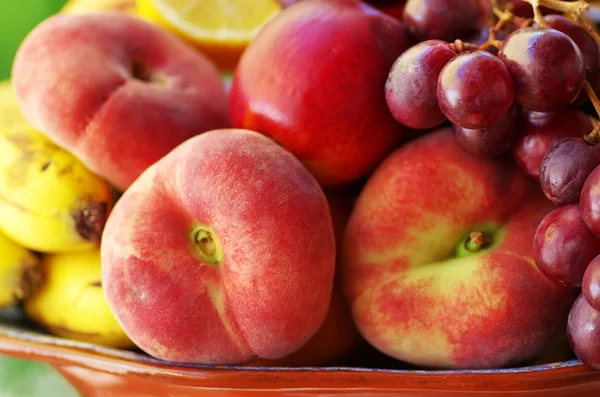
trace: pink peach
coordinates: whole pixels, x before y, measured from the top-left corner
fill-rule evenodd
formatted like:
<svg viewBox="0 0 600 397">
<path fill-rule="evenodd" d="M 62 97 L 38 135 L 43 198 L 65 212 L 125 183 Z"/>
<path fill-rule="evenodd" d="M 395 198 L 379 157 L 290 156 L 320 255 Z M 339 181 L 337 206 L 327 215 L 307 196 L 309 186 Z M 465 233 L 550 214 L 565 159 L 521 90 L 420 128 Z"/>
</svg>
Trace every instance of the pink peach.
<svg viewBox="0 0 600 397">
<path fill-rule="evenodd" d="M 275 359 L 295 352 L 312 337 L 323 323 L 331 299 L 335 261 L 335 240 L 326 197 L 316 181 L 297 159 L 271 140 L 257 133 L 244 130 L 218 130 L 205 133 L 186 141 L 144 172 L 119 200 L 109 218 L 103 236 L 102 246 L 103 284 L 108 302 L 121 326 L 134 343 L 152 356 L 176 362 L 233 364 L 247 362 L 256 358 Z"/>
<path fill-rule="evenodd" d="M 58 144 L 75 154 L 84 164 L 121 190 L 125 190 L 144 170 L 188 138 L 208 130 L 230 126 L 226 94 L 216 66 L 204 56 L 184 44 L 174 36 L 144 21 L 117 11 L 85 14 L 60 15 L 49 18 L 34 29 L 23 42 L 14 61 L 12 77 L 17 98 L 26 118 Z"/>
</svg>

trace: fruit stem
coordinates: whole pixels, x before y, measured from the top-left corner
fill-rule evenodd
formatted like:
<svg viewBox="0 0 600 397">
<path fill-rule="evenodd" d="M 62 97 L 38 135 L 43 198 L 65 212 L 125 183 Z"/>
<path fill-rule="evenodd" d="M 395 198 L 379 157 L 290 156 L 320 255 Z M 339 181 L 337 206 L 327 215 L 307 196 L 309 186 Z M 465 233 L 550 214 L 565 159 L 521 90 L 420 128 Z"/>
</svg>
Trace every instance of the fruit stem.
<svg viewBox="0 0 600 397">
<path fill-rule="evenodd" d="M 510 21 L 514 18 L 514 14 L 510 11 L 502 11 L 499 7 L 494 6 L 493 11 L 495 15 L 499 18 L 498 22 L 494 26 L 489 29 L 489 36 L 487 41 L 477 48 L 480 50 L 485 50 L 491 46 L 493 46 L 497 48 L 501 45 L 501 41 L 497 40 L 497 33 L 503 28 L 506 23 Z"/>
<path fill-rule="evenodd" d="M 600 116 L 600 101 L 595 93 L 593 88 L 588 80 L 584 81 L 584 88 L 588 96 L 591 101 L 598 116 Z"/>
<path fill-rule="evenodd" d="M 583 138 L 586 143 L 591 146 L 593 146 L 599 143 L 600 143 L 600 123 L 596 123 L 592 131 L 584 136 Z"/>
<path fill-rule="evenodd" d="M 477 45 L 465 42 L 459 39 L 458 39 L 454 41 L 455 42 L 449 44 L 448 47 L 453 51 L 459 54 L 465 51 L 476 50 L 480 49 Z"/>
<path fill-rule="evenodd" d="M 534 2 L 537 7 L 542 6 L 558 11 L 565 13 L 570 13 L 577 16 L 581 15 L 589 9 L 589 4 L 584 0 L 571 1 L 557 0 L 524 0 L 534 6 Z"/>
<path fill-rule="evenodd" d="M 582 15 L 580 15 L 576 20 L 579 24 L 595 41 L 599 46 L 600 44 L 600 36 L 598 32 L 590 22 L 589 20 Z"/>
<path fill-rule="evenodd" d="M 548 28 L 549 26 L 542 13 L 541 14 L 540 5 L 541 0 L 524 0 L 532 6 L 534 15 L 534 20 L 540 27 L 544 28 Z"/>
<path fill-rule="evenodd" d="M 486 232 L 482 231 L 475 231 L 470 233 L 469 237 L 465 241 L 464 248 L 469 252 L 476 253 L 488 247 L 492 243 L 492 238 L 490 234 Z"/>
<path fill-rule="evenodd" d="M 203 226 L 196 226 L 191 232 L 190 236 L 192 247 L 197 258 L 214 265 L 220 264 L 222 260 L 222 254 L 219 242 L 214 232 L 208 228 Z"/>
<path fill-rule="evenodd" d="M 203 230 L 199 230 L 196 234 L 195 239 L 197 245 L 205 255 L 209 256 L 213 256 L 216 252 L 216 245 L 212 236 L 210 232 Z"/>
</svg>

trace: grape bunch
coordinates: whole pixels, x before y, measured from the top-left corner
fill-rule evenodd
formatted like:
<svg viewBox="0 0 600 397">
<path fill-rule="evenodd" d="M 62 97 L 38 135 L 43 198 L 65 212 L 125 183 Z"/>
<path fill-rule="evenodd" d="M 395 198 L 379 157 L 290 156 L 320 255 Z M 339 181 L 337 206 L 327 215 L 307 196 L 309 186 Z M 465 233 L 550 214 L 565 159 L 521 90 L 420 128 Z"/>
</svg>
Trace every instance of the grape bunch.
<svg viewBox="0 0 600 397">
<path fill-rule="evenodd" d="M 389 111 L 398 122 L 418 132 L 424 132 L 448 122 L 453 126 L 457 141 L 464 150 L 476 156 L 498 156 L 507 154 L 528 176 L 539 181 L 541 189 L 557 207 L 539 223 L 533 243 L 534 259 L 541 273 L 566 288 L 580 289 L 581 294 L 570 311 L 567 332 L 572 349 L 581 360 L 592 367 L 600 368 L 600 124 L 585 112 L 591 108 L 600 115 L 600 102 L 595 93 L 600 87 L 600 37 L 585 16 L 588 5 L 585 1 L 537 0 L 407 0 L 402 18 L 409 31 L 420 41 L 404 52 L 393 64 L 386 83 L 385 96 Z"/>
</svg>

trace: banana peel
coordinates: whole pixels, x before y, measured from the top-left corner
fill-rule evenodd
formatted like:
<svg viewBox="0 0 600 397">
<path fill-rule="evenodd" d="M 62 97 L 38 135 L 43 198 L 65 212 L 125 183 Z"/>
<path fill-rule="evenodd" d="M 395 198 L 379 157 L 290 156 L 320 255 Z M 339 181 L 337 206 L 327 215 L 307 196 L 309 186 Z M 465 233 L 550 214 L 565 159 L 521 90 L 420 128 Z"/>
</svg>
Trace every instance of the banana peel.
<svg viewBox="0 0 600 397">
<path fill-rule="evenodd" d="M 135 347 L 133 343 L 124 332 L 111 311 L 105 298 L 101 283 L 101 263 L 100 250 L 95 250 L 66 254 L 46 255 L 42 258 L 40 266 L 42 274 L 42 281 L 40 286 L 23 304 L 24 311 L 29 318 L 52 334 L 65 338 L 117 348 L 128 349 Z"/>
<path fill-rule="evenodd" d="M 0 130 L 4 130 L 15 125 L 24 124 L 28 124 L 19 107 L 12 89 L 12 85 L 10 81 L 0 81 Z"/>
<path fill-rule="evenodd" d="M 15 305 L 31 295 L 41 285 L 41 271 L 38 258 L 35 254 L 13 242 L 4 235 L 0 234 L 0 308 L 4 309 Z"/>
<path fill-rule="evenodd" d="M 74 156 L 54 144 L 31 126 L 23 124 L 0 131 L 0 230 L 17 243 L 31 250 L 47 253 L 56 253 L 88 250 L 98 246 L 107 216 L 112 206 L 112 191 L 109 184 L 90 171 Z"/>
</svg>

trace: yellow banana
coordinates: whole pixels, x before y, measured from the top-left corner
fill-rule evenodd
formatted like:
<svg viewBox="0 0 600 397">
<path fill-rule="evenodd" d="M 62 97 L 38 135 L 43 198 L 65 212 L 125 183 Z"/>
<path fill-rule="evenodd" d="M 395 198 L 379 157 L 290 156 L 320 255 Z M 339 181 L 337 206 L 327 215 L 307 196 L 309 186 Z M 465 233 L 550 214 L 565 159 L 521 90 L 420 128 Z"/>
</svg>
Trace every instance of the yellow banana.
<svg viewBox="0 0 600 397">
<path fill-rule="evenodd" d="M 135 13 L 135 6 L 136 0 L 70 0 L 61 10 L 62 13 L 81 13 L 97 11 L 114 10 L 124 11 L 133 14 Z"/>
<path fill-rule="evenodd" d="M 10 82 L 0 82 L 0 231 L 19 244 L 31 250 L 50 253 L 69 252 L 94 248 L 98 244 L 105 221 L 112 204 L 112 191 L 108 184 L 90 171 L 71 154 L 60 148 L 26 122 L 20 111 L 15 99 Z"/>
<path fill-rule="evenodd" d="M 25 118 L 22 114 L 12 90 L 12 84 L 8 81 L 0 81 L 0 130 L 12 127 L 14 125 L 27 123 Z"/>
<path fill-rule="evenodd" d="M 112 204 L 112 191 L 108 184 L 90 171 L 72 155 L 55 145 L 40 133 L 27 124 L 20 124 L 0 131 L 0 230 L 20 245 L 35 251 L 50 253 L 70 252 L 91 249 L 98 245 L 104 225 Z"/>
<path fill-rule="evenodd" d="M 0 233 L 0 308 L 6 308 L 16 304 L 34 292 L 39 286 L 41 279 L 41 273 L 38 258 L 31 252 L 20 246 Z"/>
<path fill-rule="evenodd" d="M 100 250 L 96 249 L 90 251 L 66 254 L 46 255 L 41 259 L 41 267 L 43 274 L 42 284 L 33 295 L 24 301 L 24 309 L 27 316 L 54 335 L 76 340 L 119 348 L 133 348 L 133 344 L 123 331 L 111 311 L 105 298 L 101 284 L 101 265 Z"/>
</svg>

